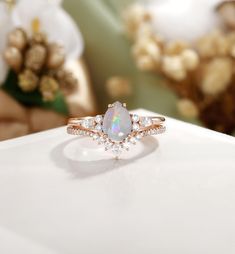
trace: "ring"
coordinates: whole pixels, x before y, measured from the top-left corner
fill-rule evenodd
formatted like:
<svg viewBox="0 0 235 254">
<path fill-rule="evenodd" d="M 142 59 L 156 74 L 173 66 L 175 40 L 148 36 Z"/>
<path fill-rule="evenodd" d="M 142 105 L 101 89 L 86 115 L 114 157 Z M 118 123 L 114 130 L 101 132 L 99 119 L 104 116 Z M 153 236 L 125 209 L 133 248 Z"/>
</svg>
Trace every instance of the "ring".
<svg viewBox="0 0 235 254">
<path fill-rule="evenodd" d="M 139 140 L 146 136 L 150 135 L 154 135 L 163 133 L 166 129 L 165 125 L 164 127 L 165 118 L 160 116 L 140 116 L 136 114 L 130 114 L 126 108 L 126 104 L 124 103 L 117 102 L 108 105 L 108 109 L 104 115 L 97 115 L 93 117 L 84 117 L 72 118 L 68 119 L 67 132 L 69 134 L 81 136 L 87 136 L 91 137 L 100 144 L 104 145 L 105 151 L 111 151 L 117 158 L 121 152 L 125 150 L 128 151 L 131 145 L 134 145 Z"/>
</svg>

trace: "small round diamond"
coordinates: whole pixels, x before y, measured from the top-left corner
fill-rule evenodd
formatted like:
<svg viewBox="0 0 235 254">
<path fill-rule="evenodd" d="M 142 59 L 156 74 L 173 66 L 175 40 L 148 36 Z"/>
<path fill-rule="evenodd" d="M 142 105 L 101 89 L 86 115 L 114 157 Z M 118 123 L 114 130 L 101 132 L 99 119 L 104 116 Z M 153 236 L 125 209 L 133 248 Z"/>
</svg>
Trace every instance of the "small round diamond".
<svg viewBox="0 0 235 254">
<path fill-rule="evenodd" d="M 130 140 L 130 141 L 132 144 L 136 144 L 136 138 L 135 137 L 131 137 Z"/>
<path fill-rule="evenodd" d="M 106 140 L 103 136 L 99 136 L 101 137 L 98 137 L 98 143 L 100 144 L 104 144 Z"/>
<path fill-rule="evenodd" d="M 101 131 L 102 130 L 102 126 L 99 124 L 98 123 L 95 127 L 95 128 L 97 131 Z"/>
<path fill-rule="evenodd" d="M 99 124 L 101 123 L 103 118 L 102 119 L 102 115 L 99 115 L 95 116 L 95 122 Z"/>
<path fill-rule="evenodd" d="M 144 136 L 140 133 L 136 135 L 136 139 L 139 140 Z"/>
<path fill-rule="evenodd" d="M 139 120 L 139 116 L 135 114 L 133 114 L 132 117 L 133 122 L 138 122 Z"/>
<path fill-rule="evenodd" d="M 135 131 L 138 131 L 140 126 L 138 125 L 140 124 L 135 123 L 132 125 L 132 129 Z"/>
<path fill-rule="evenodd" d="M 94 135 L 93 133 L 93 140 L 97 140 L 99 137 L 99 135 L 95 133 Z"/>
<path fill-rule="evenodd" d="M 104 145 L 105 145 L 105 149 L 108 150 L 112 148 L 113 144 L 113 143 L 108 140 L 109 141 L 106 141 Z"/>
<path fill-rule="evenodd" d="M 82 126 L 85 128 L 89 128 L 93 127 L 94 123 L 94 121 L 91 117 L 90 119 L 86 119 L 82 121 Z"/>
<path fill-rule="evenodd" d="M 152 125 L 152 119 L 149 117 L 142 117 L 140 120 L 141 125 L 145 127 Z"/>
<path fill-rule="evenodd" d="M 123 143 L 123 147 L 125 150 L 129 150 L 130 146 L 130 142 L 127 141 Z"/>
<path fill-rule="evenodd" d="M 119 144 L 115 144 L 113 145 L 111 150 L 114 155 L 116 156 L 120 155 L 121 151 L 121 148 Z"/>
</svg>

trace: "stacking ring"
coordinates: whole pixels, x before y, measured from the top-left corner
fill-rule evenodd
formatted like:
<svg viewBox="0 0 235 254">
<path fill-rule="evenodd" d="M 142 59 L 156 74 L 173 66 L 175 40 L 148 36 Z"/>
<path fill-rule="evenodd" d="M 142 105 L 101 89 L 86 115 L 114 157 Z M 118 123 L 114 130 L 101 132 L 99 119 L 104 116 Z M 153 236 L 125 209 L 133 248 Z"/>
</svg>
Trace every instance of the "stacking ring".
<svg viewBox="0 0 235 254">
<path fill-rule="evenodd" d="M 164 127 L 165 118 L 160 116 L 140 116 L 136 114 L 131 114 L 127 111 L 125 103 L 116 102 L 108 105 L 108 109 L 104 115 L 97 115 L 93 117 L 86 117 L 70 118 L 68 122 L 67 129 L 67 133 L 69 134 L 81 136 L 87 136 L 91 137 L 100 144 L 104 145 L 105 151 L 111 151 L 117 158 L 121 152 L 125 150 L 129 150 L 130 146 L 136 144 L 136 142 L 146 136 L 160 134 L 164 132 L 166 128 Z"/>
</svg>

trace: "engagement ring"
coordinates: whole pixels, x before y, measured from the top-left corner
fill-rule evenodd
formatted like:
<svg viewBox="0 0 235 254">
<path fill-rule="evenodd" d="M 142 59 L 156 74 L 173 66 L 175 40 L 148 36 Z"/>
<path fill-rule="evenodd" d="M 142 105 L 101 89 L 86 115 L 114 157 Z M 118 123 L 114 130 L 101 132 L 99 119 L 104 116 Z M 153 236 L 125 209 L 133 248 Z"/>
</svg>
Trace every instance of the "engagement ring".
<svg viewBox="0 0 235 254">
<path fill-rule="evenodd" d="M 122 104 L 119 102 L 115 102 L 115 103 L 108 105 L 108 109 L 104 115 L 99 115 L 92 117 L 70 118 L 68 122 L 67 130 L 68 134 L 83 136 L 88 136 L 92 138 L 100 144 L 104 145 L 105 151 L 111 151 L 117 158 L 123 150 L 127 150 L 128 151 L 131 145 L 134 145 L 138 141 L 144 137 L 150 135 L 154 135 L 163 133 L 166 129 L 164 125 L 165 118 L 160 116 L 140 116 L 136 114 L 130 114 L 126 108 L 126 104 Z"/>
</svg>

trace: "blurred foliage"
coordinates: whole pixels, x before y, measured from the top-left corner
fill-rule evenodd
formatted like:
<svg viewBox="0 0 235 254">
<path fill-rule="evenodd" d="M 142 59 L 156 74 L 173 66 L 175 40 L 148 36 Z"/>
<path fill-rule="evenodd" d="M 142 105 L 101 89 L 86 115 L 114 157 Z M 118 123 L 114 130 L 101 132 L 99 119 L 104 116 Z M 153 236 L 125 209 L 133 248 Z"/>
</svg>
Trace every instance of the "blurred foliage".
<svg viewBox="0 0 235 254">
<path fill-rule="evenodd" d="M 18 85 L 18 80 L 17 75 L 14 71 L 9 71 L 8 75 L 3 85 L 2 84 L 2 89 L 3 89 L 14 98 L 19 102 L 26 106 L 36 106 L 54 110 L 55 111 L 62 114 L 67 115 L 68 115 L 68 109 L 66 104 L 65 99 L 62 93 L 58 91 L 54 101 L 52 102 L 47 102 L 43 101 L 42 96 L 38 90 L 36 90 L 32 92 L 26 93 L 21 90 Z"/>
</svg>

